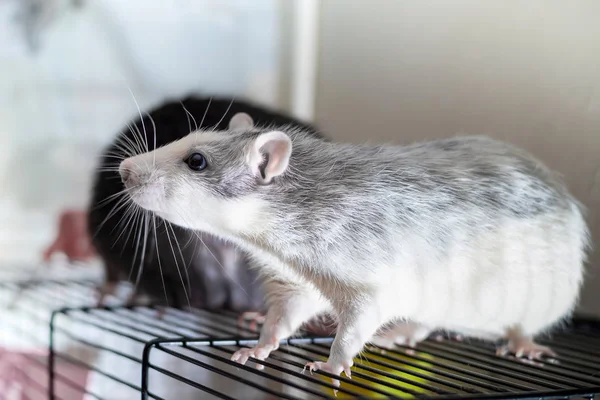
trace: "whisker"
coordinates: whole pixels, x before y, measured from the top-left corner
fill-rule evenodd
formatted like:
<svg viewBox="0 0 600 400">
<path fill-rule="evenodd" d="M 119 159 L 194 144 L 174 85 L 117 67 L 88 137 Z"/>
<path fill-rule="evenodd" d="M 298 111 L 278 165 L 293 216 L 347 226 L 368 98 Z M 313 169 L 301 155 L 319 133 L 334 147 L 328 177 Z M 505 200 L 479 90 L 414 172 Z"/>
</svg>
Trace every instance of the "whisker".
<svg viewBox="0 0 600 400">
<path fill-rule="evenodd" d="M 236 283 L 236 284 L 242 291 L 246 296 L 249 300 L 251 298 L 250 297 L 246 290 L 237 282 L 237 280 L 232 277 L 227 270 L 218 259 L 206 244 L 201 237 L 196 231 L 192 230 L 190 230 L 199 240 L 204 246 L 211 255 L 227 276 L 231 281 Z M 178 212 L 176 211 L 180 218 L 185 222 L 185 220 L 182 215 Z M 186 225 L 190 225 L 188 224 L 186 223 Z"/>
<path fill-rule="evenodd" d="M 189 265 L 193 260 L 193 254 L 195 253 L 192 253 L 192 257 L 189 262 L 186 262 L 185 258 L 183 255 L 181 247 L 177 239 L 175 232 L 171 223 L 167 221 L 168 225 L 172 232 L 182 260 L 184 272 L 185 272 L 186 278 L 188 285 L 188 290 L 190 294 L 192 293 L 191 282 L 189 275 Z"/>
<path fill-rule="evenodd" d="M 165 223 L 165 230 L 167 237 L 172 253 L 177 271 L 180 278 L 186 299 L 189 307 L 191 308 L 191 304 L 188 295 L 187 289 L 186 289 L 184 280 L 179 267 L 179 263 L 177 261 L 177 257 L 175 253 L 174 248 L 172 244 L 169 232 L 167 223 Z M 181 255 L 183 262 L 185 262 L 184 258 L 183 260 L 183 255 Z M 174 231 L 173 234 L 175 235 Z"/>
<path fill-rule="evenodd" d="M 156 133 L 153 137 L 154 140 L 153 145 L 153 162 L 152 167 L 154 168 L 156 164 L 156 150 L 157 140 L 157 136 Z"/>
<path fill-rule="evenodd" d="M 123 252 L 127 246 L 127 244 L 132 233 L 137 230 L 138 223 L 139 217 L 140 212 L 139 211 L 140 207 L 135 206 L 133 210 L 133 214 L 132 223 L 129 224 L 129 231 L 121 249 L 120 254 L 122 256 Z M 134 255 L 134 260 L 135 258 L 135 253 Z M 133 266 L 133 261 L 132 264 Z"/>
<path fill-rule="evenodd" d="M 199 127 L 194 117 L 188 110 L 183 103 L 184 102 L 180 102 L 181 105 L 186 114 L 186 115 L 188 122 L 188 128 L 190 133 L 191 131 L 192 133 L 190 117 L 192 121 L 193 120 L 195 128 L 194 127 L 194 131 L 198 130 L 198 126 Z"/>
<path fill-rule="evenodd" d="M 118 144 L 123 149 L 127 150 L 127 154 L 129 157 L 135 155 L 139 153 L 138 144 L 134 141 L 136 137 L 136 133 L 137 127 L 127 124 L 129 130 L 133 137 L 133 139 L 129 137 L 124 133 L 120 136 Z"/>
<path fill-rule="evenodd" d="M 191 235 L 188 240 L 183 246 L 183 248 L 187 248 L 193 241 L 195 247 L 194 248 L 194 252 L 193 252 L 194 254 L 197 248 L 197 243 Z"/>
<path fill-rule="evenodd" d="M 114 175 L 116 176 L 110 176 L 102 178 L 105 180 L 114 180 L 116 179 L 121 180 L 121 176 L 119 175 Z M 116 172 L 114 171 L 104 171 L 107 172 Z"/>
<path fill-rule="evenodd" d="M 116 203 L 111 210 L 98 227 L 91 239 L 95 239 L 104 226 L 108 220 L 112 218 L 117 212 L 127 205 L 128 205 L 127 200 L 128 198 L 129 197 L 125 196 L 118 201 Z"/>
<path fill-rule="evenodd" d="M 127 156 L 121 152 L 122 153 L 108 152 L 103 155 L 104 158 L 108 158 L 120 160 L 123 160 L 128 157 Z"/>
<path fill-rule="evenodd" d="M 134 131 L 130 125 L 128 124 L 129 129 L 132 134 L 134 140 L 130 140 L 131 142 L 135 141 L 135 151 L 134 155 L 140 154 L 144 152 L 144 150 L 142 140 L 142 136 L 139 130 Z"/>
<path fill-rule="evenodd" d="M 108 159 L 106 164 L 97 167 L 96 170 L 114 171 L 118 171 L 119 167 L 121 163 L 124 158 L 111 155 L 105 155 L 103 158 Z"/>
<path fill-rule="evenodd" d="M 157 255 L 157 260 L 161 277 L 161 279 L 164 291 L 166 302 L 168 306 L 168 298 L 167 291 L 164 279 L 161 262 L 160 260 L 160 256 L 158 248 L 158 243 L 156 227 L 156 217 L 153 213 L 152 218 L 152 219 L 154 227 L 154 236 Z"/>
<path fill-rule="evenodd" d="M 116 149 L 120 151 L 123 155 L 123 159 L 124 159 L 133 155 L 134 155 L 134 151 L 131 147 L 125 140 L 123 137 L 120 137 L 115 144 Z"/>
<path fill-rule="evenodd" d="M 145 137 L 145 132 L 143 133 L 139 130 L 139 126 L 135 125 L 135 131 L 136 132 L 132 131 L 133 138 L 134 136 L 136 143 L 136 150 L 134 154 L 132 155 L 135 155 L 142 154 L 146 152 L 143 138 Z"/>
<path fill-rule="evenodd" d="M 203 115 L 202 119 L 200 123 L 199 128 L 202 128 L 206 117 L 212 102 L 212 97 L 210 97 L 208 102 L 207 107 Z"/>
<path fill-rule="evenodd" d="M 232 99 L 228 107 L 225 112 L 221 118 L 213 128 L 214 129 L 218 128 L 229 112 L 234 102 L 235 98 L 232 98 Z"/>
<path fill-rule="evenodd" d="M 140 264 L 136 278 L 134 286 L 134 290 L 137 290 L 141 277 L 143 270 L 146 254 L 146 248 L 148 243 L 149 237 L 149 230 L 150 228 L 148 212 L 146 210 L 142 210 L 144 219 L 144 234 L 145 236 L 143 241 L 142 250 L 140 258 Z M 133 263 L 130 271 L 133 272 Z M 136 252 L 137 254 L 137 247 Z M 138 244 L 139 246 L 139 241 Z"/>
<path fill-rule="evenodd" d="M 190 237 L 184 248 L 186 248 L 193 242 L 194 247 L 191 253 L 192 255 L 192 259 L 191 257 L 190 262 L 185 265 L 184 266 L 186 270 L 186 274 L 188 272 L 189 268 L 192 264 L 194 258 L 197 253 L 198 247 L 198 240 L 194 240 L 194 236 L 190 236 Z M 190 293 L 191 291 L 191 281 L 190 283 Z"/>
<path fill-rule="evenodd" d="M 115 226 L 121 226 L 123 221 L 126 221 L 125 226 L 121 230 L 120 234 L 116 238 L 111 248 L 113 248 L 122 236 L 126 230 L 127 226 L 130 225 L 135 214 L 135 213 L 131 211 L 136 209 L 135 203 L 131 202 L 130 207 L 126 209 L 118 224 Z M 124 243 L 123 248 L 124 248 L 131 233 L 131 227 Z M 111 233 L 112 235 L 112 230 Z"/>
<path fill-rule="evenodd" d="M 92 209 L 95 210 L 99 208 L 101 208 L 116 198 L 124 195 L 127 193 L 127 189 L 124 189 L 105 198 L 101 201 L 96 204 Z"/>
<path fill-rule="evenodd" d="M 141 121 L 143 132 L 143 136 L 147 138 L 147 131 L 145 125 L 143 116 L 139 105 L 131 89 L 128 86 L 128 89 L 135 103 Z M 154 145 L 153 149 L 156 149 L 156 128 L 154 124 L 154 123 L 153 119 L 152 122 L 154 126 L 154 133 L 153 137 L 154 141 Z M 153 157 L 153 163 L 152 165 L 154 168 L 155 164 L 155 156 L 156 154 L 154 152 Z M 147 139 L 146 142 L 147 144 Z"/>
<path fill-rule="evenodd" d="M 152 123 L 153 129 L 153 133 L 155 140 L 157 135 L 156 125 L 154 120 L 152 116 L 148 113 L 146 113 L 146 114 L 150 120 L 151 124 Z M 150 151 L 149 150 L 146 142 L 146 152 Z M 155 145 L 154 149 L 156 149 L 156 142 Z"/>
<path fill-rule="evenodd" d="M 129 86 L 128 89 L 137 108 L 140 119 L 144 133 L 147 137 L 146 130 L 144 120 L 142 115 L 140 107 L 137 101 L 133 92 Z"/>
<path fill-rule="evenodd" d="M 141 207 L 137 207 L 136 212 L 138 216 L 135 222 L 137 230 L 136 229 L 137 235 L 136 233 L 137 239 L 134 243 L 135 244 L 132 262 L 129 271 L 128 281 L 131 282 L 132 272 L 133 274 L 133 269 L 136 264 L 138 254 L 139 246 L 143 230 L 142 228 L 143 218 L 143 210 Z M 139 229 L 137 227 L 139 223 Z"/>
<path fill-rule="evenodd" d="M 128 213 L 134 205 L 134 203 L 129 199 L 128 198 L 127 208 L 124 209 L 122 214 L 118 221 L 117 222 L 113 227 L 109 233 L 109 235 L 113 235 L 114 230 L 121 226 L 123 221 L 127 218 L 129 214 Z"/>
</svg>

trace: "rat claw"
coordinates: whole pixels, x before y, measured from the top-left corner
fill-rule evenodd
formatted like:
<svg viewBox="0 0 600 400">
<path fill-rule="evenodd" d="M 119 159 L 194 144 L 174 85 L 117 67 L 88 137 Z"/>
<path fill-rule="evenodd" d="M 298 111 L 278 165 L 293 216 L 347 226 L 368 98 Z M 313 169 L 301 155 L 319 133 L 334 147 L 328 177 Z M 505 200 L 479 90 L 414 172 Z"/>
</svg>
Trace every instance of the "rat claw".
<svg viewBox="0 0 600 400">
<path fill-rule="evenodd" d="M 309 362 L 305 365 L 304 369 L 308 367 L 311 373 L 320 370 L 322 370 L 334 375 L 339 375 L 339 372 L 334 372 L 332 367 L 328 364 L 324 362 L 320 361 L 317 361 L 313 362 Z M 340 381 L 332 378 L 332 383 L 336 388 L 340 386 Z"/>
<path fill-rule="evenodd" d="M 339 367 L 333 366 L 327 362 L 317 361 L 312 362 L 308 362 L 304 367 L 303 371 L 308 367 L 310 372 L 322 370 L 329 373 L 333 375 L 340 375 L 342 371 L 346 374 L 347 378 L 351 379 L 351 364 L 344 365 Z M 334 387 L 339 388 L 340 386 L 340 381 L 336 379 L 332 378 L 332 383 Z M 334 393 L 338 392 L 334 388 Z"/>
<path fill-rule="evenodd" d="M 524 352 L 524 351 L 522 348 L 520 349 L 515 353 L 515 357 L 517 358 L 521 358 L 523 356 Z"/>
<path fill-rule="evenodd" d="M 304 367 L 303 370 L 303 371 L 307 369 L 305 368 L 308 368 L 309 372 L 313 372 L 323 368 L 323 364 L 325 363 L 318 361 L 314 361 L 316 362 L 307 362 Z"/>
<path fill-rule="evenodd" d="M 237 360 L 236 361 L 243 365 L 245 365 L 247 361 L 249 358 L 249 356 L 247 355 L 243 355 Z"/>
<path fill-rule="evenodd" d="M 244 348 L 244 349 L 237 350 L 231 357 L 231 361 L 237 362 L 243 365 L 247 360 L 252 349 L 248 349 Z"/>
<path fill-rule="evenodd" d="M 346 373 L 347 378 L 352 379 L 351 376 L 351 372 L 350 367 L 345 367 L 344 370 L 345 375 Z"/>
<path fill-rule="evenodd" d="M 242 348 L 233 353 L 231 357 L 231 361 L 237 362 L 243 365 L 251 358 L 255 358 L 257 360 L 263 361 L 269 356 L 271 352 L 277 349 L 277 346 L 273 345 L 261 345 L 251 348 Z M 256 368 L 260 370 L 264 369 L 264 365 L 256 362 Z"/>
</svg>

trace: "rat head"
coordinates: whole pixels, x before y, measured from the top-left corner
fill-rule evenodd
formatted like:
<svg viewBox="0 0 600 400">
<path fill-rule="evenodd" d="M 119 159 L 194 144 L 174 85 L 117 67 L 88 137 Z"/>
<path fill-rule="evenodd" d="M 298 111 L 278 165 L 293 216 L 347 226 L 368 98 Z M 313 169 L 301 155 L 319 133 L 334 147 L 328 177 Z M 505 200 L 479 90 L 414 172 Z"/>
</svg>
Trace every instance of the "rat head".
<svg viewBox="0 0 600 400">
<path fill-rule="evenodd" d="M 276 185 L 279 178 L 287 171 L 292 149 L 291 139 L 285 132 L 274 130 L 262 130 L 256 129 L 250 116 L 239 112 L 231 119 L 228 132 L 202 131 L 193 132 L 182 139 L 150 152 L 128 158 L 121 162 L 119 171 L 130 198 L 138 205 L 174 223 L 188 228 L 222 234 L 254 234 L 268 226 L 272 208 L 264 195 Z"/>
</svg>

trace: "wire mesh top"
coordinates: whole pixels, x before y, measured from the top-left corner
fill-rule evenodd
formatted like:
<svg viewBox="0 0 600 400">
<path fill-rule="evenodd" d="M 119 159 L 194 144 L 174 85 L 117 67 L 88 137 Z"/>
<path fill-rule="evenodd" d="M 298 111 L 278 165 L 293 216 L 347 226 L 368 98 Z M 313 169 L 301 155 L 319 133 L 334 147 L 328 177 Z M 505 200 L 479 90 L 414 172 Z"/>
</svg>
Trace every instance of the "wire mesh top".
<svg viewBox="0 0 600 400">
<path fill-rule="evenodd" d="M 331 338 L 298 337 L 285 343 L 265 361 L 256 361 L 265 368 L 258 369 L 252 359 L 244 367 L 229 361 L 232 353 L 242 346 L 253 346 L 258 334 L 248 326 L 239 326 L 236 314 L 224 312 L 167 309 L 161 318 L 156 309 L 144 307 L 129 308 L 119 307 L 96 308 L 84 306 L 93 303 L 93 281 L 39 281 L 32 283 L 19 299 L 17 310 L 21 319 L 4 319 L 0 331 L 3 337 L 9 332 L 42 345 L 47 345 L 50 310 L 65 306 L 74 306 L 54 313 L 52 334 L 53 362 L 36 355 L 27 355 L 37 372 L 46 370 L 54 383 L 53 392 L 56 399 L 196 399 L 202 398 L 249 399 L 282 398 L 292 399 L 335 398 L 330 377 L 326 373 L 302 371 L 306 361 L 327 360 Z M 392 351 L 373 347 L 365 349 L 354 361 L 352 380 L 342 377 L 337 398 L 420 398 L 591 398 L 600 392 L 600 322 L 580 319 L 538 342 L 552 347 L 558 354 L 557 360 L 531 361 L 496 356 L 494 343 L 464 339 L 459 341 L 435 334 L 414 349 L 400 346 Z M 40 394 L 47 388 L 48 379 L 31 372 L 28 384 Z M 5 303 L 13 298 L 20 285 L 5 282 L 0 285 L 0 292 Z M 87 371 L 89 377 L 83 381 L 75 378 L 76 371 Z"/>
<path fill-rule="evenodd" d="M 144 391 L 144 398 L 171 399 L 176 391 L 179 398 L 278 398 L 299 399 L 335 397 L 330 377 L 325 373 L 302 371 L 306 361 L 327 360 L 331 338 L 298 338 L 287 341 L 265 361 L 255 361 L 264 368 L 258 369 L 252 359 L 245 367 L 228 360 L 240 346 L 253 346 L 257 333 L 246 327 L 239 327 L 236 316 L 228 313 L 199 310 L 189 311 L 167 310 L 159 320 L 156 310 L 149 308 L 113 308 L 99 309 L 85 308 L 64 311 L 61 316 L 65 321 L 69 320 L 94 327 L 115 338 L 114 346 L 102 346 L 104 351 L 140 365 L 148 380 L 137 384 L 122 382 L 136 392 Z M 365 349 L 354 361 L 352 380 L 342 377 L 337 398 L 437 397 L 442 398 L 498 398 L 571 396 L 588 397 L 600 392 L 600 324 L 581 320 L 567 329 L 553 334 L 552 338 L 541 339 L 540 343 L 552 346 L 559 354 L 557 359 L 541 361 L 518 360 L 514 358 L 496 356 L 494 343 L 471 340 L 459 341 L 436 335 L 412 349 L 400 346 L 393 351 L 373 347 Z M 124 346 L 115 345 L 121 340 L 138 344 L 133 352 L 123 353 Z M 106 372 L 106 378 L 119 381 L 119 376 Z M 148 360 L 142 359 L 145 347 Z M 73 338 L 73 333 L 63 332 Z M 98 347 L 97 343 L 86 344 Z"/>
</svg>

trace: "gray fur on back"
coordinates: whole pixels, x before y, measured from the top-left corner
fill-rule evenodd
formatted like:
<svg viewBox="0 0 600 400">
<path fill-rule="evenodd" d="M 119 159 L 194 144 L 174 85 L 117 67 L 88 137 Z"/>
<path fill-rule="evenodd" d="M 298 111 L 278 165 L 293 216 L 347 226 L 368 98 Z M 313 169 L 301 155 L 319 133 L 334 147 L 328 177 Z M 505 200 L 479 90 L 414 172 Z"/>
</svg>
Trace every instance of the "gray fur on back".
<svg viewBox="0 0 600 400">
<path fill-rule="evenodd" d="M 263 129 L 236 134 L 239 139 L 210 142 L 202 146 L 205 155 L 214 166 L 211 172 L 197 176 L 203 185 L 217 195 L 228 198 L 255 193 L 266 199 L 277 212 L 278 226 L 265 240 L 270 243 L 279 243 L 290 261 L 307 266 L 318 265 L 324 254 L 334 250 L 352 253 L 355 259 L 368 261 L 370 252 L 387 255 L 391 241 L 398 241 L 397 230 L 421 237 L 442 255 L 458 229 L 467 235 L 475 235 L 484 230 L 494 230 L 503 219 L 527 219 L 541 214 L 565 211 L 578 204 L 557 177 L 540 162 L 525 152 L 510 145 L 484 137 L 472 136 L 452 138 L 403 146 L 363 146 L 327 142 L 310 136 L 301 131 L 282 128 L 292 138 L 293 150 L 288 171 L 269 186 L 259 186 L 244 164 L 244 150 Z M 373 246 L 369 249 L 348 243 L 368 243 Z"/>
<path fill-rule="evenodd" d="M 255 258 L 263 273 L 271 318 L 303 319 L 310 313 L 331 312 L 349 329 L 344 340 L 366 341 L 383 324 L 409 318 L 426 326 L 467 331 L 485 337 L 500 337 L 515 326 L 524 335 L 535 335 L 570 314 L 577 302 L 590 237 L 578 203 L 551 171 L 529 154 L 510 145 L 483 137 L 459 137 L 404 146 L 368 146 L 327 142 L 291 127 L 280 127 L 279 132 L 264 128 L 222 133 L 198 132 L 156 151 L 124 161 L 134 201 L 166 219 L 187 228 L 209 232 L 241 246 Z M 186 163 L 193 153 L 201 153 L 207 161 L 199 171 Z M 332 354 L 355 353 L 360 349 L 344 350 L 339 340 Z"/>
</svg>

